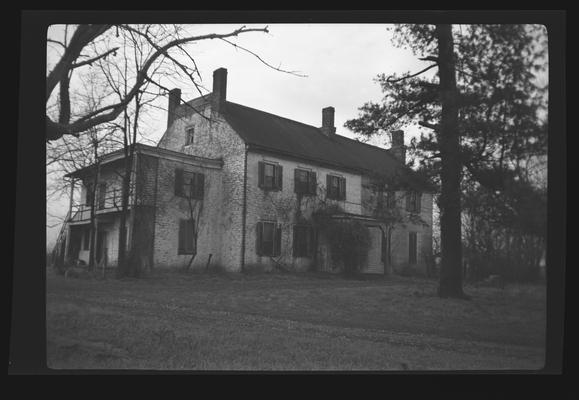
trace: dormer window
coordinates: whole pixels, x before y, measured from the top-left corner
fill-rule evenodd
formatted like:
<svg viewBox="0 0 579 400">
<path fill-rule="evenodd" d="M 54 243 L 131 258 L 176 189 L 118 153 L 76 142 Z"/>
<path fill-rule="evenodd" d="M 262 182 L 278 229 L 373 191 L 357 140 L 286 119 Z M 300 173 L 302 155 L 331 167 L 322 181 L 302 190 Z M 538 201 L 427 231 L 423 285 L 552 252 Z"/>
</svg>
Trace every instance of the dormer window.
<svg viewBox="0 0 579 400">
<path fill-rule="evenodd" d="M 186 142 L 185 144 L 186 146 L 191 145 L 194 143 L 194 137 L 195 131 L 194 127 L 188 127 L 186 130 Z"/>
</svg>

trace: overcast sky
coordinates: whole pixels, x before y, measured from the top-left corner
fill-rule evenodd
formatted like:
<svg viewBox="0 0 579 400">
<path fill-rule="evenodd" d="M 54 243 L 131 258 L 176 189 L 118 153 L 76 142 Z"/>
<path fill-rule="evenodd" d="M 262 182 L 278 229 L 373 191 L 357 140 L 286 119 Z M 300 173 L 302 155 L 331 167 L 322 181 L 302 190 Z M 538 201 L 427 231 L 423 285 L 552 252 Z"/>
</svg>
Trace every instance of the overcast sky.
<svg viewBox="0 0 579 400">
<path fill-rule="evenodd" d="M 368 101 L 379 101 L 381 97 L 380 87 L 373 79 L 380 73 L 401 73 L 419 68 L 424 64 L 409 52 L 392 46 L 386 24 L 255 24 L 246 26 L 260 28 L 268 25 L 269 33 L 251 32 L 239 36 L 235 43 L 254 52 L 270 64 L 285 70 L 300 72 L 306 78 L 280 72 L 267 67 L 251 54 L 235 48 L 222 41 L 209 40 L 198 42 L 190 46 L 203 80 L 202 85 L 210 92 L 212 88 L 212 72 L 221 66 L 228 70 L 227 99 L 231 101 L 315 126 L 321 126 L 321 109 L 332 105 L 335 109 L 335 122 L 338 134 L 354 137 L 353 133 L 343 127 L 344 122 L 359 115 L 357 109 Z M 161 136 L 166 126 L 166 112 L 159 110 L 153 112 L 144 119 L 142 126 L 147 136 L 156 142 Z M 239 28 L 242 24 L 206 24 L 187 27 L 192 34 L 229 32 Z M 68 205 L 67 198 L 51 199 L 46 210 L 52 215 L 65 215 Z M 181 88 L 184 101 L 197 97 L 198 93 L 190 82 L 185 81 L 172 85 Z M 60 227 L 47 228 L 47 244 L 53 244 Z M 49 37 L 58 36 L 63 26 L 53 26 L 49 31 Z M 48 51 L 49 69 L 54 56 Z M 162 99 L 160 106 L 166 107 L 166 99 Z M 383 145 L 384 140 L 376 143 Z"/>
</svg>

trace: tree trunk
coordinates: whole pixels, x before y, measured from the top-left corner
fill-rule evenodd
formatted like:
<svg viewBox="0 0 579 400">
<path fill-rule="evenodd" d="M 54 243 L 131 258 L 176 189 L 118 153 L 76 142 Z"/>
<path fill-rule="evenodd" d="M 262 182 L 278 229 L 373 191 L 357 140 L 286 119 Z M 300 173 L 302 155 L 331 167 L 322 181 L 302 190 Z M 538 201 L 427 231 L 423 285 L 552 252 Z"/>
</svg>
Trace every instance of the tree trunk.
<svg viewBox="0 0 579 400">
<path fill-rule="evenodd" d="M 118 252 L 118 257 L 117 276 L 119 277 L 128 276 L 129 271 L 126 254 L 127 240 L 127 231 L 126 226 L 129 201 L 131 176 L 132 156 L 133 156 L 132 151 L 129 150 L 130 153 L 125 155 L 124 173 L 122 183 L 122 199 L 120 217 Z"/>
<path fill-rule="evenodd" d="M 97 231 L 96 226 L 96 209 L 95 205 L 96 199 L 96 188 L 98 184 L 99 177 L 100 171 L 100 162 L 97 160 L 95 177 L 94 177 L 92 189 L 90 209 L 90 235 L 89 258 L 89 270 L 93 271 L 95 262 L 96 242 L 96 235 Z M 95 149 L 95 155 L 96 153 L 96 147 Z"/>
<path fill-rule="evenodd" d="M 453 46 L 452 26 L 447 24 L 435 26 L 439 53 L 438 57 L 440 84 L 440 95 L 442 108 L 438 140 L 440 145 L 441 159 L 441 236 L 442 258 L 438 296 L 445 297 L 464 298 L 462 283 L 463 278 L 462 267 L 461 220 L 460 185 L 461 165 L 459 155 L 458 109 L 457 104 L 458 93 L 456 83 L 455 64 Z"/>
</svg>

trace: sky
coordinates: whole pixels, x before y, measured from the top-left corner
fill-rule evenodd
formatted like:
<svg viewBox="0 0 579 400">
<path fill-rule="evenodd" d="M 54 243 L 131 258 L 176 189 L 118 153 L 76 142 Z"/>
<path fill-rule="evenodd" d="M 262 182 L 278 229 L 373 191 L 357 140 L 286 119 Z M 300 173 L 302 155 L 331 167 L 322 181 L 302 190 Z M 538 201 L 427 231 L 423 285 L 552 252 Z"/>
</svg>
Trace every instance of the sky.
<svg viewBox="0 0 579 400">
<path fill-rule="evenodd" d="M 358 107 L 369 101 L 379 101 L 382 97 L 380 87 L 374 80 L 378 74 L 400 73 L 419 70 L 424 64 L 408 51 L 395 48 L 391 43 L 387 24 L 247 24 L 247 28 L 262 28 L 268 26 L 269 33 L 253 32 L 242 34 L 234 42 L 260 56 L 264 61 L 283 70 L 294 71 L 305 77 L 280 72 L 266 66 L 255 56 L 221 41 L 209 40 L 197 42 L 189 47 L 200 71 L 203 86 L 210 92 L 212 87 L 212 75 L 214 70 L 223 67 L 228 69 L 227 100 L 315 126 L 321 126 L 322 108 L 330 106 L 335 107 L 335 125 L 339 134 L 352 138 L 356 136 L 343 126 L 346 120 L 354 118 L 358 115 Z M 47 240 L 47 247 L 51 248 L 61 227 L 55 225 L 60 217 L 66 214 L 68 207 L 67 196 L 47 200 Z M 154 109 L 144 120 L 142 126 L 146 136 L 156 142 L 162 135 L 166 126 L 166 111 Z M 203 24 L 186 26 L 190 34 L 225 33 L 239 28 L 241 24 Z M 199 96 L 191 81 L 173 82 L 173 86 L 182 89 L 182 98 L 186 101 Z M 48 37 L 61 37 L 63 26 L 54 26 L 49 30 Z M 55 57 L 49 48 L 47 55 L 49 70 Z M 159 107 L 166 108 L 167 99 L 160 99 Z M 384 139 L 374 143 L 384 146 Z"/>
</svg>

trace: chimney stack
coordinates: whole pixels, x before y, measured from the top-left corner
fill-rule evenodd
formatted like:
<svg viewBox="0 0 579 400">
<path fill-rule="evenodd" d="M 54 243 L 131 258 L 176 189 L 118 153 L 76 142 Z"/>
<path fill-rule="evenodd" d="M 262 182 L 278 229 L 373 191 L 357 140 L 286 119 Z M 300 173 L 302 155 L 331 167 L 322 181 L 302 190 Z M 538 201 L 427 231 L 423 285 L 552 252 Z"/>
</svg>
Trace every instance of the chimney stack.
<svg viewBox="0 0 579 400">
<path fill-rule="evenodd" d="M 406 147 L 404 144 L 404 131 L 400 130 L 392 131 L 392 141 L 391 152 L 401 161 L 405 164 L 406 160 Z"/>
<path fill-rule="evenodd" d="M 219 68 L 213 72 L 213 83 L 212 102 L 212 106 L 214 110 L 218 112 L 221 111 L 222 107 L 226 100 L 227 78 L 227 69 L 223 68 Z"/>
<path fill-rule="evenodd" d="M 181 89 L 176 88 L 169 91 L 168 105 L 167 128 L 169 128 L 175 119 L 176 115 L 175 113 L 176 109 L 180 104 L 181 98 Z"/>
<path fill-rule="evenodd" d="M 332 106 L 322 109 L 322 125 L 321 129 L 324 134 L 329 137 L 335 133 L 336 129 L 334 125 L 334 118 L 335 110 Z"/>
</svg>

